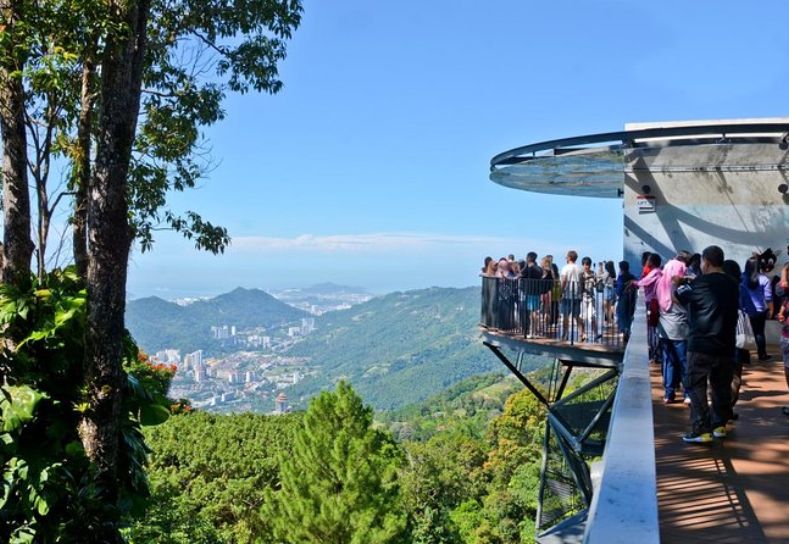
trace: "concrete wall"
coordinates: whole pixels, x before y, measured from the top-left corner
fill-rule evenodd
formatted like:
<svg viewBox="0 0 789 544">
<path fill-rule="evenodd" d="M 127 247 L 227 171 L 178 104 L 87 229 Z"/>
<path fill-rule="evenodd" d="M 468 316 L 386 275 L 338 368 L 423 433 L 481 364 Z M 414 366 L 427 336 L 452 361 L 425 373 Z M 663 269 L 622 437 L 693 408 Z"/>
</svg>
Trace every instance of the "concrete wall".
<svg viewBox="0 0 789 544">
<path fill-rule="evenodd" d="M 777 191 L 780 184 L 789 183 L 789 151 L 780 149 L 777 144 L 750 143 L 724 144 L 675 146 L 631 150 L 625 157 L 624 210 L 624 254 L 637 273 L 642 251 L 656 252 L 666 259 L 682 248 L 697 253 L 709 244 L 722 246 L 727 257 L 742 263 L 754 252 L 769 248 L 782 250 L 778 263 L 785 263 L 789 236 L 789 197 Z M 638 196 L 645 194 L 643 186 L 648 186 L 654 199 L 654 211 L 638 210 Z"/>
</svg>

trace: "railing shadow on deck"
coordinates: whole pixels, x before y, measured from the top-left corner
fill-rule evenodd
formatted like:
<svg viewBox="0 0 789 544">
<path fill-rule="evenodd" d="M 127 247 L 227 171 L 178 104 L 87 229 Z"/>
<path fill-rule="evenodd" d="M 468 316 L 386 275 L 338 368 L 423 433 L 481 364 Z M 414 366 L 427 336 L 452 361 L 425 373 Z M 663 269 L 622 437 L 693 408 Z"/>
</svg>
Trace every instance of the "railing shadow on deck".
<svg viewBox="0 0 789 544">
<path fill-rule="evenodd" d="M 754 388 L 744 391 L 737 409 L 743 416 L 725 442 L 703 447 L 683 445 L 678 438 L 688 426 L 688 412 L 682 405 L 658 406 L 655 411 L 656 448 L 661 538 L 664 543 L 705 542 L 727 543 L 742 542 L 760 543 L 786 540 L 768 536 L 750 498 L 763 501 L 785 501 L 788 494 L 778 497 L 769 497 L 770 492 L 786 473 L 776 456 L 784 457 L 784 451 L 776 450 L 770 459 L 768 439 L 774 438 L 774 425 L 765 425 L 753 417 L 755 412 L 764 408 L 752 405 L 753 398 L 772 398 L 774 391 Z M 774 475 L 757 475 L 752 466 L 743 474 L 738 473 L 737 465 L 760 463 L 771 466 Z M 660 372 L 655 368 L 652 373 L 653 387 L 659 392 L 661 385 Z M 758 448 L 758 460 L 752 458 Z"/>
</svg>

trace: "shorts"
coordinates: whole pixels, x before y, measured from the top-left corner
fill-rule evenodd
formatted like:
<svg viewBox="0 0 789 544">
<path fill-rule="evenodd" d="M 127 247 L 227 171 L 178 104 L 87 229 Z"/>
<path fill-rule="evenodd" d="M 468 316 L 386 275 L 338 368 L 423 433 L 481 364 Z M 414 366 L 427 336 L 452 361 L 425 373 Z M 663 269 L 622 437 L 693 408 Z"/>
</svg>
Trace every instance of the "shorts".
<svg viewBox="0 0 789 544">
<path fill-rule="evenodd" d="M 594 298 L 585 298 L 582 303 L 581 308 L 580 314 L 582 319 L 587 320 L 596 317 L 595 302 Z"/>
<path fill-rule="evenodd" d="M 782 335 L 780 343 L 783 363 L 785 368 L 789 370 L 789 338 L 783 337 Z"/>
<path fill-rule="evenodd" d="M 604 296 L 606 301 L 609 302 L 613 302 L 615 299 L 615 290 L 612 286 L 608 285 L 606 285 L 604 289 Z"/>
<path fill-rule="evenodd" d="M 540 306 L 540 295 L 527 295 L 526 300 L 526 306 L 528 311 L 537 311 Z"/>
<path fill-rule="evenodd" d="M 581 300 L 576 298 L 563 298 L 561 301 L 561 313 L 564 315 L 568 315 L 572 314 L 573 317 L 578 317 L 580 314 Z"/>
</svg>

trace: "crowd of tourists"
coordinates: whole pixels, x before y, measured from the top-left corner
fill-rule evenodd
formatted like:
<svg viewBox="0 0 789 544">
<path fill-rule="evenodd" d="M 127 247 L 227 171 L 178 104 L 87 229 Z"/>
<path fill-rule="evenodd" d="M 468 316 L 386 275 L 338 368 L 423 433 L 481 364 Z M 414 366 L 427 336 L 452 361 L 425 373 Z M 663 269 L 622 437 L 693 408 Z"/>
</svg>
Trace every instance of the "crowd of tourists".
<svg viewBox="0 0 789 544">
<path fill-rule="evenodd" d="M 492 328 L 521 331 L 528 337 L 535 335 L 584 342 L 599 342 L 607 331 L 617 331 L 625 343 L 629 337 L 636 306 L 636 291 L 642 288 L 647 315 L 647 333 L 650 360 L 662 365 L 664 403 L 683 402 L 691 407 L 691 431 L 682 437 L 686 442 L 707 443 L 726 437 L 726 425 L 737 418 L 733 410 L 738 398 L 743 364 L 750 363 L 752 350 L 761 362 L 773 360 L 767 349 L 765 330 L 767 320 L 776 319 L 781 323 L 781 352 L 786 380 L 789 388 L 789 262 L 779 271 L 775 268 L 777 257 L 771 252 L 755 255 L 740 266 L 736 261 L 726 260 L 722 248 L 711 246 L 698 255 L 682 250 L 663 263 L 659 254 L 644 252 L 638 278 L 630 271 L 629 262 L 619 262 L 617 273 L 613 261 L 603 261 L 594 266 L 591 258 L 584 256 L 579 267 L 577 251 L 568 251 L 561 270 L 549 254 L 539 261 L 533 251 L 519 262 L 512 255 L 495 260 L 487 256 L 482 270 L 483 284 L 483 323 Z M 789 417 L 789 407 L 782 407 L 783 413 Z"/>
<path fill-rule="evenodd" d="M 781 326 L 781 351 L 786 381 L 789 388 L 789 306 L 789 262 L 779 272 L 775 270 L 776 259 L 774 254 L 754 254 L 741 266 L 735 260 L 726 260 L 722 248 L 710 245 L 700 256 L 681 251 L 662 266 L 658 255 L 644 254 L 645 270 L 637 284 L 644 288 L 649 326 L 655 332 L 649 336 L 651 357 L 661 360 L 665 404 L 676 402 L 681 388 L 684 402 L 691 405 L 692 429 L 683 437 L 686 442 L 707 443 L 727 436 L 726 425 L 737 417 L 733 410 L 739 395 L 743 365 L 750 363 L 752 351 L 761 363 L 773 360 L 767 349 L 765 329 L 767 320 L 776 318 Z M 789 416 L 789 408 L 783 407 L 782 412 Z"/>
<path fill-rule="evenodd" d="M 505 331 L 521 331 L 527 338 L 544 337 L 583 343 L 610 341 L 628 337 L 635 309 L 636 289 L 632 283 L 636 278 L 630 273 L 628 262 L 621 261 L 618 274 L 612 261 L 597 261 L 596 266 L 590 257 L 583 257 L 578 264 L 578 253 L 573 250 L 567 252 L 561 269 L 551 254 L 538 259 L 536 252 L 529 252 L 523 260 L 516 260 L 513 254 L 497 260 L 486 256 L 481 275 L 488 280 L 484 281 L 482 321 L 487 326 Z"/>
</svg>

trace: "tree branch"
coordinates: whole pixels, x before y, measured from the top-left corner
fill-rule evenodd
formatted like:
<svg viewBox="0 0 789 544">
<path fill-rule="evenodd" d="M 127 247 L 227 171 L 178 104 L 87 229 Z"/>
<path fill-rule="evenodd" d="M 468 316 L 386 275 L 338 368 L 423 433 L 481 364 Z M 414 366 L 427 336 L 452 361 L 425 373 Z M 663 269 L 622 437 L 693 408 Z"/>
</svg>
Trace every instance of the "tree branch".
<svg viewBox="0 0 789 544">
<path fill-rule="evenodd" d="M 48 213 L 50 217 L 53 215 L 61 199 L 66 196 L 76 196 L 78 192 L 74 191 L 65 191 L 59 193 L 55 198 L 52 205 L 48 210 Z"/>
<path fill-rule="evenodd" d="M 218 53 L 224 57 L 228 57 L 228 52 L 222 47 L 217 45 L 206 37 L 197 31 L 192 29 L 192 34 L 194 35 L 210 48 L 214 50 Z"/>
</svg>

